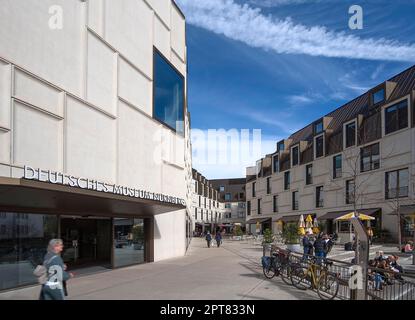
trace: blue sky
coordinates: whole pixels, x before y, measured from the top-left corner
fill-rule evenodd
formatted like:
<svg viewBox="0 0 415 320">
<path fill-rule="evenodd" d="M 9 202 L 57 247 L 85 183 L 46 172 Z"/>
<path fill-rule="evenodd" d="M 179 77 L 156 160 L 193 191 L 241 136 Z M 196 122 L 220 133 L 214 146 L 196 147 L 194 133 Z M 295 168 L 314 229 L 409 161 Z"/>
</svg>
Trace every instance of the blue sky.
<svg viewBox="0 0 415 320">
<path fill-rule="evenodd" d="M 191 114 L 192 128 L 204 130 L 213 129 L 262 129 L 262 154 L 274 152 L 276 142 L 394 75 L 415 64 L 415 24 L 412 19 L 415 8 L 415 0 L 401 1 L 267 0 L 176 0 L 187 18 L 188 74 L 188 103 Z M 235 164 L 202 164 L 195 156 L 194 167 L 208 178 L 233 177 L 243 176 L 245 166 L 253 164 L 255 158 Z M 350 15 L 348 11 L 352 4 L 359 4 L 363 9 L 363 30 L 350 30 L 348 26 Z"/>
</svg>

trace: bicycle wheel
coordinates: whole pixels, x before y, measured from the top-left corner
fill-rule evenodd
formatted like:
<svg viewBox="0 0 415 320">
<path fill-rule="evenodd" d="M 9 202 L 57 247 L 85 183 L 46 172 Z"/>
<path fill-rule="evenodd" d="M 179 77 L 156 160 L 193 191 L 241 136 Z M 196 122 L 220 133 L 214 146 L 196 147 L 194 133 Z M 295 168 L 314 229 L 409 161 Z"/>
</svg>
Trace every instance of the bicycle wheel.
<svg viewBox="0 0 415 320">
<path fill-rule="evenodd" d="M 312 284 L 310 277 L 308 274 L 308 269 L 304 267 L 300 266 L 298 266 L 291 269 L 290 279 L 293 286 L 301 290 L 306 290 L 307 288 L 311 288 Z"/>
<path fill-rule="evenodd" d="M 280 273 L 281 278 L 285 284 L 286 283 L 288 285 L 292 285 L 291 279 L 290 278 L 292 266 L 289 264 L 285 264 L 281 266 Z"/>
<path fill-rule="evenodd" d="M 275 276 L 277 272 L 274 266 L 272 265 L 274 264 L 271 264 L 267 267 L 263 267 L 263 273 L 266 278 L 271 279 Z"/>
<path fill-rule="evenodd" d="M 337 295 L 339 288 L 339 280 L 337 276 L 331 274 L 325 273 L 323 273 L 320 277 L 317 286 L 317 292 L 319 296 L 322 300 L 330 300 L 334 299 Z"/>
</svg>

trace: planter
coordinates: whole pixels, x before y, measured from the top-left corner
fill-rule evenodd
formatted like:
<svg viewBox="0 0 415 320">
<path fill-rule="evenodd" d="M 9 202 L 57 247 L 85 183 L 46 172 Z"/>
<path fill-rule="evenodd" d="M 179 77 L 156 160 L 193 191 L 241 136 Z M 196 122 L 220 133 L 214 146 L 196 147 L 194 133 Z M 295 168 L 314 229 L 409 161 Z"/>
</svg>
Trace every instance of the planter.
<svg viewBox="0 0 415 320">
<path fill-rule="evenodd" d="M 300 252 L 301 254 L 301 248 L 300 244 L 286 244 L 288 250 L 295 252 Z"/>
</svg>

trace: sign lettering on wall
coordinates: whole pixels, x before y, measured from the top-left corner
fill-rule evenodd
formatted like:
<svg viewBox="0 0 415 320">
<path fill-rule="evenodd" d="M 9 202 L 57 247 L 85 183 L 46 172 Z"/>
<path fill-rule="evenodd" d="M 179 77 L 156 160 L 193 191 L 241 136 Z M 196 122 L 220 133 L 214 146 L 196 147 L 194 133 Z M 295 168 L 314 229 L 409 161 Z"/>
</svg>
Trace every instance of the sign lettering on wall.
<svg viewBox="0 0 415 320">
<path fill-rule="evenodd" d="M 169 196 L 164 194 L 151 192 L 130 187 L 122 186 L 114 184 L 111 184 L 96 180 L 82 177 L 77 177 L 59 172 L 49 170 L 35 169 L 29 166 L 24 166 L 24 178 L 26 179 L 62 185 L 95 191 L 120 195 L 126 196 L 134 198 L 152 200 L 167 203 L 186 205 L 185 200 L 177 197 Z"/>
</svg>

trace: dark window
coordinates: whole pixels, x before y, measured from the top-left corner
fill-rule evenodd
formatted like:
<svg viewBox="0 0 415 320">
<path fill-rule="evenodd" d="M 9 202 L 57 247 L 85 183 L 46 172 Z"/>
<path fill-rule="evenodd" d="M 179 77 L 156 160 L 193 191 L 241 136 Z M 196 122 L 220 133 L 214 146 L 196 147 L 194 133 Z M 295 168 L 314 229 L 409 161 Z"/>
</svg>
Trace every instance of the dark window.
<svg viewBox="0 0 415 320">
<path fill-rule="evenodd" d="M 195 220 L 199 219 L 198 218 L 197 212 L 197 208 L 195 208 Z"/>
<path fill-rule="evenodd" d="M 373 93 L 372 96 L 373 104 L 376 104 L 385 100 L 385 91 L 383 88 Z"/>
<path fill-rule="evenodd" d="M 289 190 L 290 186 L 290 171 L 286 171 L 284 174 L 284 190 Z"/>
<path fill-rule="evenodd" d="M 274 155 L 276 156 L 273 156 L 273 171 L 274 173 L 279 172 L 279 160 L 278 155 Z"/>
<path fill-rule="evenodd" d="M 296 146 L 292 148 L 292 165 L 294 166 L 299 164 L 299 148 L 300 147 Z"/>
<path fill-rule="evenodd" d="M 225 190 L 224 186 L 220 186 L 219 189 L 220 192 L 224 192 Z"/>
<path fill-rule="evenodd" d="M 333 157 L 333 178 L 338 178 L 342 176 L 342 156 L 340 155 L 336 155 L 338 156 Z"/>
<path fill-rule="evenodd" d="M 199 207 L 201 207 L 201 196 L 199 196 Z"/>
<path fill-rule="evenodd" d="M 249 201 L 247 201 L 247 215 L 250 215 L 251 213 L 251 202 Z"/>
<path fill-rule="evenodd" d="M 355 195 L 355 187 L 354 180 L 347 180 L 346 183 L 346 204 L 350 204 L 354 203 Z"/>
<path fill-rule="evenodd" d="M 231 203 L 226 203 L 225 206 L 225 208 L 230 209 L 231 207 Z"/>
<path fill-rule="evenodd" d="M 243 199 L 244 197 L 244 193 L 239 193 L 239 199 Z"/>
<path fill-rule="evenodd" d="M 154 118 L 170 127 L 180 134 L 184 134 L 184 128 L 183 124 L 184 118 L 184 77 L 176 70 L 170 64 L 162 55 L 155 50 L 154 53 L 154 106 L 153 114 Z"/>
<path fill-rule="evenodd" d="M 266 182 L 267 194 L 270 194 L 271 192 L 271 185 L 270 178 L 267 178 Z"/>
<path fill-rule="evenodd" d="M 252 184 L 252 197 L 255 197 L 256 196 L 256 192 L 255 187 L 256 189 L 256 184 L 254 181 Z"/>
<path fill-rule="evenodd" d="M 316 144 L 315 149 L 316 158 L 322 157 L 324 154 L 324 137 L 323 135 L 318 137 L 315 140 Z"/>
<path fill-rule="evenodd" d="M 226 193 L 225 196 L 225 201 L 230 201 L 231 199 L 231 193 Z"/>
<path fill-rule="evenodd" d="M 312 170 L 313 165 L 311 164 L 307 165 L 306 166 L 306 184 L 308 185 L 313 183 Z"/>
<path fill-rule="evenodd" d="M 323 207 L 324 205 L 323 190 L 323 186 L 319 186 L 317 187 L 316 188 L 316 207 Z"/>
<path fill-rule="evenodd" d="M 323 132 L 323 123 L 324 122 L 320 121 L 314 124 L 314 133 L 315 135 L 320 133 Z"/>
<path fill-rule="evenodd" d="M 284 142 L 280 142 L 279 144 L 278 142 L 277 149 L 279 151 L 284 151 L 285 147 Z"/>
<path fill-rule="evenodd" d="M 203 209 L 201 209 L 201 220 L 203 221 L 204 220 L 204 216 Z"/>
<path fill-rule="evenodd" d="M 379 142 L 375 144 L 371 145 L 363 148 L 361 148 L 361 172 L 364 172 L 377 169 L 380 167 Z"/>
<path fill-rule="evenodd" d="M 261 214 L 261 199 L 257 199 L 257 214 Z"/>
<path fill-rule="evenodd" d="M 386 189 L 386 199 L 391 199 L 403 197 L 408 197 L 409 177 L 409 173 L 407 168 L 404 169 L 388 172 L 385 173 L 386 177 L 385 185 Z"/>
<path fill-rule="evenodd" d="M 278 197 L 279 196 L 275 195 L 273 197 L 273 212 L 278 212 Z"/>
<path fill-rule="evenodd" d="M 292 192 L 292 210 L 298 210 L 299 206 L 298 195 L 298 191 L 294 191 L 296 192 Z"/>
<path fill-rule="evenodd" d="M 393 132 L 408 127 L 408 113 L 407 100 L 403 101 L 385 109 L 385 135 Z"/>
<path fill-rule="evenodd" d="M 346 134 L 345 132 L 346 140 L 346 148 L 353 146 L 356 144 L 356 123 L 354 122 L 346 125 L 345 128 Z"/>
</svg>

